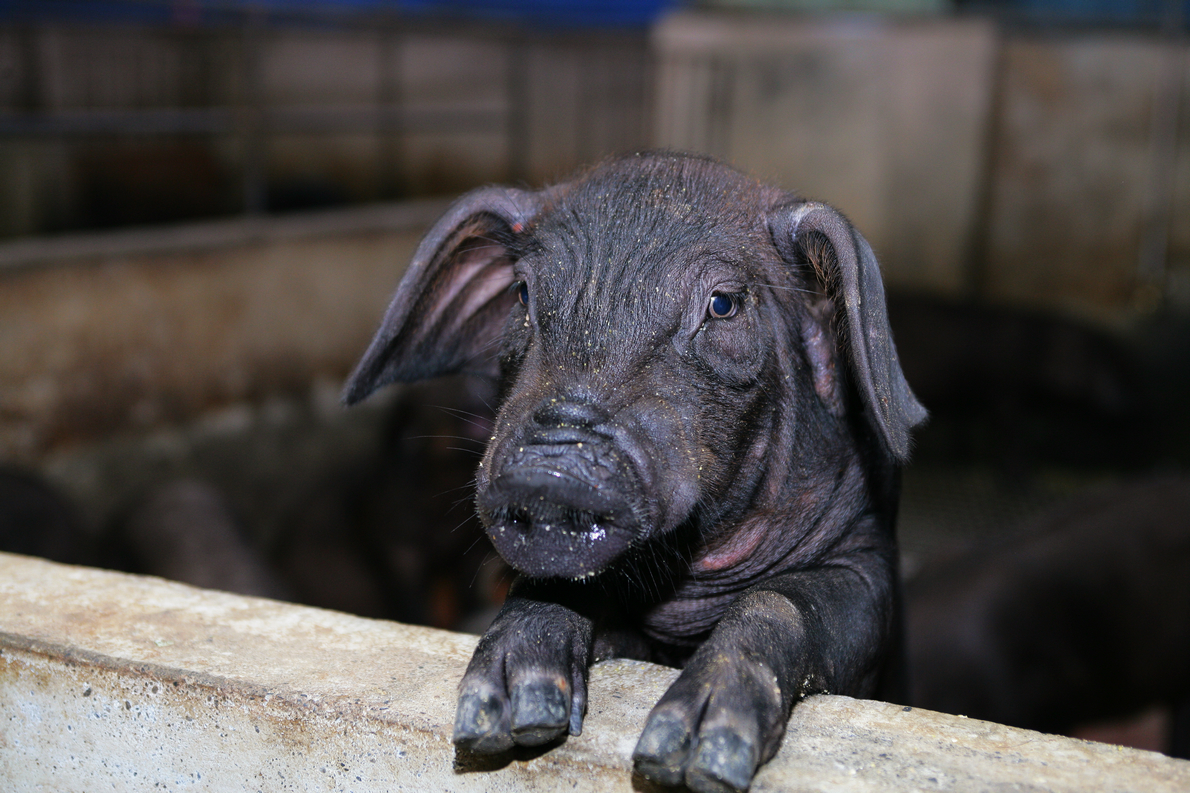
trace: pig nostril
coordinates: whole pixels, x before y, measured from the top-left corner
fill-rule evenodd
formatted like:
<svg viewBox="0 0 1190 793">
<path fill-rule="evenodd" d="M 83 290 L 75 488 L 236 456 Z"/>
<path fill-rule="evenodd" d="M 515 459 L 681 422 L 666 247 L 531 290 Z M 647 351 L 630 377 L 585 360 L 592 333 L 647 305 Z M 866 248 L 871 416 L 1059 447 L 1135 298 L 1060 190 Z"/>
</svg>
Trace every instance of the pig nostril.
<svg viewBox="0 0 1190 793">
<path fill-rule="evenodd" d="M 509 527 L 523 534 L 527 534 L 532 529 L 532 521 L 531 517 L 525 509 L 513 509 L 509 514 L 506 522 Z"/>
</svg>

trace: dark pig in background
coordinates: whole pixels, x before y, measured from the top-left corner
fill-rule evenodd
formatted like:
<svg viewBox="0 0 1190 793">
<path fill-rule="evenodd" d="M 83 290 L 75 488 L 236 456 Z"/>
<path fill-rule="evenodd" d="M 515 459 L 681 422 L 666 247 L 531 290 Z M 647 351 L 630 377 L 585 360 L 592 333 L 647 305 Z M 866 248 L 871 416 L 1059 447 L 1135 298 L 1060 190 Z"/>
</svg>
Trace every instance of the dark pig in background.
<svg viewBox="0 0 1190 793">
<path fill-rule="evenodd" d="M 655 152 L 609 160 L 563 184 L 537 192 L 505 188 L 480 189 L 459 200 L 424 238 L 369 349 L 346 386 L 345 400 L 353 404 L 385 384 L 467 371 L 498 378 L 500 407 L 478 474 L 476 505 L 495 549 L 520 573 L 501 611 L 481 640 L 461 684 L 454 739 L 461 749 L 487 754 L 550 742 L 582 730 L 589 665 L 606 657 L 635 657 L 683 666 L 681 676 L 654 707 L 634 753 L 637 770 L 649 779 L 703 790 L 745 790 L 759 765 L 775 753 L 794 702 L 816 691 L 867 697 L 890 689 L 899 626 L 894 528 L 901 465 L 909 454 L 909 430 L 926 417 L 902 375 L 890 334 L 878 264 L 867 242 L 836 210 L 758 183 L 710 159 Z"/>
<path fill-rule="evenodd" d="M 1033 468 L 1046 463 L 1080 467 L 1139 467 L 1151 464 L 1157 444 L 1151 388 L 1130 345 L 1125 340 L 1077 319 L 1028 309 L 918 295 L 892 295 L 887 308 L 901 354 L 902 367 L 916 394 L 931 408 L 930 436 L 922 437 L 916 460 L 941 458 L 966 464 L 987 459 L 1012 480 L 1027 482 Z"/>
<path fill-rule="evenodd" d="M 250 541 L 248 533 L 220 490 L 202 480 L 186 478 L 167 482 L 152 489 L 115 522 L 113 538 L 122 552 L 123 568 L 137 573 L 155 575 L 196 586 L 254 596 L 293 599 L 289 589 Z"/>
<path fill-rule="evenodd" d="M 128 505 L 104 531 L 88 531 L 88 522 L 69 495 L 39 472 L 0 464 L 0 551 L 41 557 L 61 563 L 110 568 L 159 576 L 199 586 L 257 596 L 286 597 L 287 591 L 263 559 L 252 548 L 222 494 L 212 486 L 195 479 L 174 480 L 155 487 Z"/>
<path fill-rule="evenodd" d="M 67 564 L 101 564 L 107 559 L 90 533 L 77 507 L 65 493 L 38 472 L 11 464 L 0 464 L 0 551 L 40 557 Z"/>
<path fill-rule="evenodd" d="M 1167 706 L 1175 716 L 1166 751 L 1190 758 L 1190 478 L 1172 475 L 1084 493 L 1069 503 L 1035 516 L 1012 533 L 926 565 L 906 586 L 907 628 L 913 705 L 1051 733 L 1070 734 L 1077 724 L 1126 717 L 1153 705 Z"/>
<path fill-rule="evenodd" d="M 391 408 L 379 450 L 316 483 L 286 521 L 286 536 L 276 555 L 276 566 L 300 602 L 362 615 L 459 630 L 481 630 L 492 617 L 492 606 L 507 585 L 508 570 L 495 555 L 475 516 L 472 502 L 475 467 L 492 430 L 492 383 L 460 375 L 417 384 L 404 388 Z"/>
</svg>

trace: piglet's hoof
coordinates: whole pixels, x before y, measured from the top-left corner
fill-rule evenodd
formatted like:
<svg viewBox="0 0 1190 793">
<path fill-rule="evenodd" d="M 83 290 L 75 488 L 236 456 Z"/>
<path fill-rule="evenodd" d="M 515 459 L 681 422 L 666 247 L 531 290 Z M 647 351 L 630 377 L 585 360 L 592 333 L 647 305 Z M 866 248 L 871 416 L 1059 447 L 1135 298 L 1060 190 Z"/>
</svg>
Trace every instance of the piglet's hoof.
<svg viewBox="0 0 1190 793">
<path fill-rule="evenodd" d="M 521 746 L 538 746 L 552 741 L 566 734 L 569 721 L 570 702 L 567 694 L 561 687 L 548 681 L 537 681 L 515 688 L 512 693 L 512 720 L 511 733 L 514 741 Z"/>
<path fill-rule="evenodd" d="M 515 746 L 535 747 L 550 743 L 565 736 L 570 726 L 571 702 L 567 691 L 549 680 L 532 680 L 513 688 L 508 698 L 497 694 L 493 687 L 482 683 L 467 687 L 460 696 L 456 713 L 453 741 L 457 747 L 479 754 L 494 754 L 507 751 Z"/>
<path fill-rule="evenodd" d="M 458 702 L 452 743 L 461 748 L 479 754 L 493 754 L 509 750 L 514 744 L 508 725 L 509 717 L 503 698 L 497 695 L 495 690 L 483 691 L 470 690 L 461 695 Z"/>
</svg>

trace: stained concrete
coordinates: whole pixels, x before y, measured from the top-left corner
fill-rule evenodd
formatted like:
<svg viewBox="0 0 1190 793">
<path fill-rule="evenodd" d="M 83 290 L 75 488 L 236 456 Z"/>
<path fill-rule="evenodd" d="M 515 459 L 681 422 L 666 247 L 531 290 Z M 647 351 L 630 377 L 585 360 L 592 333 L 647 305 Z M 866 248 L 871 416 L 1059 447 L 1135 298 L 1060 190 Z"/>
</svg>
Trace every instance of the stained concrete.
<svg viewBox="0 0 1190 793">
<path fill-rule="evenodd" d="M 964 265 L 970 230 L 976 218 L 984 141 L 990 117 L 997 30 L 988 20 L 921 18 L 902 20 L 867 17 L 720 14 L 691 10 L 666 17 L 653 32 L 659 63 L 655 131 L 657 144 L 715 153 L 763 179 L 839 206 L 863 232 L 881 258 L 886 284 L 955 295 L 967 287 Z"/>
<path fill-rule="evenodd" d="M 649 708 L 677 673 L 659 666 L 620 660 L 593 669 L 590 708 L 583 735 L 560 746 L 493 761 L 458 757 L 449 741 L 456 685 L 475 642 L 473 637 L 203 590 L 163 581 L 0 554 L 0 776 L 12 790 L 94 791 L 190 788 L 215 791 L 646 790 L 648 785 L 631 774 L 630 754 Z M 817 696 L 797 706 L 779 756 L 758 774 L 753 791 L 1131 791 L 1155 793 L 1190 790 L 1190 763 L 1147 752 L 1040 734 L 957 717 L 837 696 Z"/>
<path fill-rule="evenodd" d="M 155 229 L 72 235 L 0 244 L 0 437 L 0 457 L 29 461 L 57 447 L 128 431 L 175 425 L 246 400 L 303 391 L 320 378 L 340 383 L 366 345 L 424 230 L 446 207 L 445 201 L 427 201 L 275 218 L 250 218 Z"/>
<path fill-rule="evenodd" d="M 1142 271 L 1142 244 L 1148 223 L 1156 221 L 1155 213 L 1168 213 L 1159 232 L 1169 246 L 1156 267 L 1182 268 L 1190 254 L 1190 197 L 1178 182 L 1185 179 L 1190 142 L 1185 123 L 1176 128 L 1190 97 L 1180 86 L 1190 86 L 1190 46 L 1131 33 L 1106 31 L 1077 37 L 1019 37 L 1005 42 L 999 118 L 991 152 L 996 175 L 990 190 L 986 287 L 988 297 L 1001 302 L 1038 305 L 1093 316 L 1131 306 L 1143 310 L 1158 298 Z M 1162 112 L 1174 114 L 1172 138 L 1163 149 L 1158 121 Z M 1174 172 L 1171 194 L 1153 183 L 1155 172 Z M 1173 96 L 1163 84 L 1163 71 L 1174 68 Z"/>
</svg>

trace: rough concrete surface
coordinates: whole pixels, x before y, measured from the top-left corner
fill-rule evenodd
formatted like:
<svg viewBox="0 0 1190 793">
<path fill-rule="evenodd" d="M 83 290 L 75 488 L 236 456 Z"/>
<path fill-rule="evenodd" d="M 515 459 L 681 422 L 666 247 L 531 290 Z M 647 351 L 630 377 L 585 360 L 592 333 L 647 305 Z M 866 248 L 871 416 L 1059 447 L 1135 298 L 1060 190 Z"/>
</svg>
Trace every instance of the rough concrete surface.
<svg viewBox="0 0 1190 793">
<path fill-rule="evenodd" d="M 450 741 L 456 685 L 475 641 L 473 637 L 197 589 L 163 581 L 0 554 L 0 775 L 9 790 L 73 791 L 170 789 L 395 791 L 402 790 L 647 790 L 647 784 L 631 774 L 630 754 L 649 708 L 676 673 L 660 666 L 622 661 L 601 664 L 593 670 L 590 708 L 583 735 L 548 750 L 491 761 L 457 757 Z M 1147 752 L 1040 734 L 957 717 L 834 696 L 818 696 L 797 706 L 781 753 L 756 778 L 753 791 L 1182 791 L 1190 789 L 1190 763 Z"/>
<path fill-rule="evenodd" d="M 983 145 L 990 115 L 997 32 L 989 20 L 917 18 L 895 21 L 856 17 L 780 15 L 728 15 L 690 10 L 664 17 L 653 33 L 659 63 L 655 129 L 658 145 L 712 152 L 767 181 L 838 206 L 855 222 L 880 256 L 886 284 L 955 295 L 968 286 L 963 268 L 969 232 L 976 218 Z"/>
<path fill-rule="evenodd" d="M 1178 246 L 1190 224 L 1184 197 L 1154 195 L 1153 172 L 1173 171 L 1188 156 L 1186 128 L 1176 134 L 1169 152 L 1158 153 L 1155 106 L 1172 99 L 1162 95 L 1162 71 L 1172 57 L 1179 79 L 1190 85 L 1190 46 L 1165 44 L 1144 36 L 1108 31 L 1077 37 L 1021 37 L 1005 43 L 1000 117 L 992 150 L 996 175 L 989 195 L 987 295 L 996 301 L 1060 307 L 1090 316 L 1134 304 L 1145 279 L 1141 270 L 1142 238 L 1158 207 L 1152 202 L 1173 201 L 1165 207 L 1170 263 L 1186 259 L 1186 249 Z M 1174 97 L 1169 113 L 1186 106 L 1186 99 Z"/>
<path fill-rule="evenodd" d="M 0 453 L 9 459 L 30 460 L 54 447 L 108 436 L 116 432 L 177 424 L 222 407 L 272 394 L 300 391 L 319 378 L 341 381 L 365 346 L 426 226 L 445 208 L 445 203 L 428 201 L 357 210 L 309 213 L 296 217 L 213 222 L 160 229 L 84 234 L 0 244 L 0 429 Z"/>
</svg>

